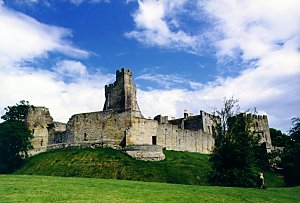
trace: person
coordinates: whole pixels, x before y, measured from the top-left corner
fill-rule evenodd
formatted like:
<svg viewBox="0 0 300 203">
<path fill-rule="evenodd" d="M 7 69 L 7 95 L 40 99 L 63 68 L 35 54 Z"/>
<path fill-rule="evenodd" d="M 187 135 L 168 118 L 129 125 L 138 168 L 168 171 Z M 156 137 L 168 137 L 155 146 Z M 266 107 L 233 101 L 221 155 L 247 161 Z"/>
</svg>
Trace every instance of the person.
<svg viewBox="0 0 300 203">
<path fill-rule="evenodd" d="M 259 179 L 259 188 L 262 189 L 266 189 L 265 184 L 264 177 L 262 172 L 260 172 L 258 173 Z"/>
</svg>

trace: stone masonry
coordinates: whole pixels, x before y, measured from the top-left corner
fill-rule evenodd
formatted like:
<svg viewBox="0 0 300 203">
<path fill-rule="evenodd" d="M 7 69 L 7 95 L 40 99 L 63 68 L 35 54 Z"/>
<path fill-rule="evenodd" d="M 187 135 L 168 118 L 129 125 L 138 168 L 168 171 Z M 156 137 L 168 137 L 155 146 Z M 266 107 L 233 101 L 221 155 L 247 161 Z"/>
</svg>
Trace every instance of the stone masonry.
<svg viewBox="0 0 300 203">
<path fill-rule="evenodd" d="M 207 154 L 212 152 L 214 144 L 213 134 L 214 128 L 220 120 L 219 118 L 202 111 L 197 115 L 192 116 L 185 112 L 182 118 L 170 119 L 166 116 L 159 115 L 152 119 L 148 119 L 144 118 L 140 110 L 136 97 L 136 86 L 132 80 L 132 71 L 124 68 L 116 71 L 116 80 L 113 84 L 105 85 L 105 96 L 106 100 L 102 111 L 78 114 L 73 115 L 66 124 L 53 121 L 48 109 L 43 107 L 34 107 L 30 109 L 27 119 L 28 126 L 34 133 L 34 138 L 32 142 L 35 150 L 32 154 L 44 151 L 47 149 L 53 149 L 70 146 L 93 147 L 110 147 L 122 150 L 137 159 L 156 161 L 164 159 L 162 149 L 181 151 L 186 151 L 203 153 Z M 266 116 L 256 116 L 254 120 L 254 125 L 252 130 L 258 133 L 262 136 L 262 140 L 267 146 L 271 146 L 271 142 L 267 118 Z"/>
</svg>

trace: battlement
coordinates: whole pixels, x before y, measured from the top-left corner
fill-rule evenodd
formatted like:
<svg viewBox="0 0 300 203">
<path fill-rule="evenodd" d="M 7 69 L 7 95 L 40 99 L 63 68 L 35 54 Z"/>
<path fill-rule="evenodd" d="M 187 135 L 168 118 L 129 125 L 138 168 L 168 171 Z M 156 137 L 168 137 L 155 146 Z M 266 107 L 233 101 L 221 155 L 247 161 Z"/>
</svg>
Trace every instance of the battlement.
<svg viewBox="0 0 300 203">
<path fill-rule="evenodd" d="M 136 85 L 133 83 L 132 78 L 132 71 L 128 69 L 124 68 L 120 69 L 122 70 L 117 70 L 116 73 L 116 81 L 112 84 L 106 85 L 105 88 L 105 96 L 106 100 L 104 106 L 103 111 L 107 111 L 112 110 L 116 112 L 123 112 L 129 110 L 139 113 L 136 115 L 142 116 L 137 102 L 136 95 Z"/>
<path fill-rule="evenodd" d="M 257 115 L 249 113 L 248 114 L 244 113 L 241 113 L 241 115 L 249 121 L 251 122 L 250 125 L 250 131 L 251 131 L 260 136 L 261 138 L 260 142 L 262 143 L 266 143 L 268 145 L 266 146 L 270 146 L 272 145 L 271 140 L 270 132 L 269 130 L 268 119 L 267 115 Z M 234 125 L 235 120 L 236 116 L 229 118 L 230 125 Z M 271 148 L 270 147 L 267 147 L 267 151 L 270 152 Z"/>
<path fill-rule="evenodd" d="M 123 75 L 127 75 L 131 77 L 132 77 L 132 71 L 131 70 L 126 68 L 122 68 L 121 70 L 117 70 L 116 73 L 116 80 L 119 80 L 117 79 L 125 76 Z"/>
<path fill-rule="evenodd" d="M 267 121 L 268 120 L 267 115 L 261 115 L 249 114 L 251 113 L 247 114 L 243 113 L 245 115 L 249 118 L 251 118 L 257 120 L 266 120 Z"/>
</svg>

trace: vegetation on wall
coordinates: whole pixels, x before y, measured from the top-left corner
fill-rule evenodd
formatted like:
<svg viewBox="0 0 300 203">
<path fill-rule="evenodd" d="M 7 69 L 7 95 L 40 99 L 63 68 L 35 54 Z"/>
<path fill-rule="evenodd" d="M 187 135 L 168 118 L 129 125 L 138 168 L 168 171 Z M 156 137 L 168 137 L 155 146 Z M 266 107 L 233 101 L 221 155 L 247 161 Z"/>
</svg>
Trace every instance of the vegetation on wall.
<svg viewBox="0 0 300 203">
<path fill-rule="evenodd" d="M 22 101 L 14 106 L 8 106 L 5 110 L 6 112 L 1 118 L 6 121 L 0 123 L 0 173 L 10 173 L 14 171 L 21 166 L 23 162 L 28 156 L 28 150 L 32 149 L 31 140 L 33 136 L 31 132 L 27 127 L 25 121 L 29 105 L 29 102 Z"/>
</svg>

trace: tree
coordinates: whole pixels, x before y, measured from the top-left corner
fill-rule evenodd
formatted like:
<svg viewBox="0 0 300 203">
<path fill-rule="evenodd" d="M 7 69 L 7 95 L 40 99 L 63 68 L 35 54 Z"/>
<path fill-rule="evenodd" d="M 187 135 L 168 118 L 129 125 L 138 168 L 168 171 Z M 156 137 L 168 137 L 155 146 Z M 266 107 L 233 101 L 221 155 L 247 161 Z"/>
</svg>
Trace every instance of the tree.
<svg viewBox="0 0 300 203">
<path fill-rule="evenodd" d="M 290 139 L 290 137 L 284 133 L 283 133 L 279 130 L 272 128 L 270 128 L 270 134 L 272 142 L 272 145 L 278 147 L 283 147 L 287 146 L 288 142 Z"/>
<path fill-rule="evenodd" d="M 296 117 L 292 119 L 292 123 L 293 127 L 290 129 L 289 134 L 293 142 L 294 141 L 296 143 L 300 143 L 300 117 Z"/>
<path fill-rule="evenodd" d="M 292 121 L 293 127 L 290 129 L 289 134 L 291 138 L 291 142 L 289 142 L 287 146 L 284 148 L 281 159 L 281 162 L 283 170 L 283 174 L 285 183 L 289 186 L 300 185 L 300 172 L 299 174 L 300 168 L 300 118 L 298 117 L 297 117 L 292 119 Z"/>
<path fill-rule="evenodd" d="M 221 123 L 219 124 L 214 132 L 215 146 L 212 154 L 210 160 L 212 163 L 213 170 L 211 174 L 211 182 L 216 185 L 228 186 L 251 187 L 257 185 L 257 175 L 259 170 L 257 164 L 256 156 L 259 145 L 259 140 L 260 138 L 249 130 L 252 123 L 251 117 L 244 114 L 238 114 L 239 107 L 237 103 L 239 101 L 232 98 L 228 99 L 224 98 L 224 108 L 215 112 L 221 119 Z"/>
<path fill-rule="evenodd" d="M 10 173 L 20 167 L 23 162 L 28 156 L 28 150 L 32 149 L 31 143 L 30 141 L 33 136 L 31 132 L 27 127 L 25 121 L 29 106 L 30 106 L 28 102 L 22 101 L 14 106 L 8 106 L 5 110 L 6 112 L 1 118 L 6 121 L 0 124 L 0 173 Z"/>
</svg>

